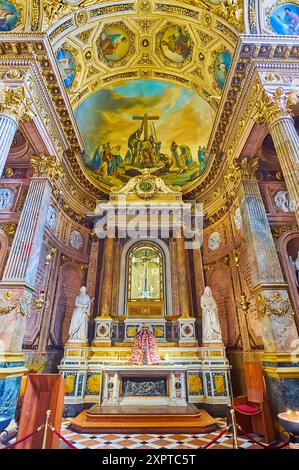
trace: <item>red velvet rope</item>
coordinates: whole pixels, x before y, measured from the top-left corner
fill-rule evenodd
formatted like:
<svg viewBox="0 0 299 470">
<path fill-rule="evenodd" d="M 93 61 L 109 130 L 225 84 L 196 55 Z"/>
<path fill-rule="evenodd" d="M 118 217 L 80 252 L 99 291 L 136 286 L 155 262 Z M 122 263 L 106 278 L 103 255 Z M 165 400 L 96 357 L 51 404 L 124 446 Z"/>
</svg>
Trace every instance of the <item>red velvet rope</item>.
<svg viewBox="0 0 299 470">
<path fill-rule="evenodd" d="M 290 436 L 287 441 L 282 441 L 276 445 L 274 445 L 262 443 L 258 441 L 254 438 L 248 435 L 239 424 L 238 427 L 239 429 L 246 438 L 251 441 L 263 448 L 266 449 L 278 449 L 286 447 L 290 442 Z"/>
<path fill-rule="evenodd" d="M 25 437 L 14 443 L 10 444 L 9 445 L 2 448 L 0 450 L 6 450 L 16 446 L 17 445 L 21 443 L 38 433 L 42 428 L 39 428 L 33 432 Z"/>
<path fill-rule="evenodd" d="M 49 426 L 52 431 L 64 442 L 71 448 L 77 450 L 79 449 L 76 447 L 68 440 L 63 436 L 55 429 L 54 428 Z"/>
<path fill-rule="evenodd" d="M 231 426 L 229 426 L 224 429 L 214 438 L 209 442 L 203 446 L 202 446 L 199 448 L 206 449 L 216 442 L 220 437 L 230 430 Z"/>
</svg>

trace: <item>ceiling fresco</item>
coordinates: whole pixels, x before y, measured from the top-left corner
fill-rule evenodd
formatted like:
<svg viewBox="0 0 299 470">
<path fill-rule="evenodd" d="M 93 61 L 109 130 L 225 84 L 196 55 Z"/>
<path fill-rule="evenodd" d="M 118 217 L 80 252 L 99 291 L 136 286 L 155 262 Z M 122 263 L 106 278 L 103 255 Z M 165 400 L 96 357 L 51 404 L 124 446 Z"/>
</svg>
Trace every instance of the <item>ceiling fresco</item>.
<svg viewBox="0 0 299 470">
<path fill-rule="evenodd" d="M 107 188 L 120 186 L 136 175 L 144 168 L 151 168 L 151 171 L 160 176 L 168 183 L 184 187 L 202 176 L 208 165 L 210 156 L 206 150 L 215 115 L 213 108 L 202 98 L 190 90 L 169 82 L 153 80 L 127 80 L 100 90 L 88 98 L 76 109 L 75 114 L 85 145 L 85 153 L 82 158 L 89 176 Z"/>
</svg>

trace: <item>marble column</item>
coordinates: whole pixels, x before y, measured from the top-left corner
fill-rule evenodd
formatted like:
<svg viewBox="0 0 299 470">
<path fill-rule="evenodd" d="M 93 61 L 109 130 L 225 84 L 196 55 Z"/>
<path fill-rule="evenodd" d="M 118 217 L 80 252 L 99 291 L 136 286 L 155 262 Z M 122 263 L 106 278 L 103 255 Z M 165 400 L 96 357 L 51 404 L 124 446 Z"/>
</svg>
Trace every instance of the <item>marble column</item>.
<svg viewBox="0 0 299 470">
<path fill-rule="evenodd" d="M 178 277 L 179 297 L 180 315 L 178 319 L 179 345 L 182 346 L 184 345 L 189 346 L 196 346 L 198 343 L 196 339 L 195 324 L 195 320 L 191 314 L 191 298 L 190 300 L 191 291 L 189 288 L 188 279 L 189 279 L 187 267 L 187 259 L 185 245 L 185 237 L 180 237 L 176 239 L 177 245 L 177 265 Z"/>
<path fill-rule="evenodd" d="M 114 238 L 106 237 L 104 249 L 103 269 L 102 273 L 101 294 L 100 305 L 100 309 L 99 316 L 107 318 L 111 316 L 112 285 L 114 265 L 113 266 L 114 248 Z"/>
<path fill-rule="evenodd" d="M 184 237 L 180 237 L 176 239 L 177 249 L 177 269 L 178 275 L 179 295 L 180 317 L 190 317 L 191 310 L 190 307 L 190 299 L 188 282 L 187 263 L 186 256 L 185 241 Z"/>
<path fill-rule="evenodd" d="M 16 87 L 14 88 L 5 86 L 7 87 L 0 88 L 0 177 L 1 177 L 17 128 L 23 120 L 33 119 L 34 115 L 30 108 L 31 101 L 25 95 L 24 87 Z"/>
<path fill-rule="evenodd" d="M 90 297 L 90 298 L 94 298 L 96 293 L 96 289 L 97 271 L 98 267 L 99 245 L 99 239 L 95 236 L 92 240 L 91 245 L 89 261 L 87 275 L 87 279 L 86 284 L 87 292 Z M 94 302 L 92 307 L 92 311 L 93 310 L 96 303 Z"/>
<path fill-rule="evenodd" d="M 272 94 L 264 93 L 263 100 L 259 103 L 257 112 L 254 117 L 256 121 L 262 124 L 266 124 L 272 137 L 274 145 L 291 201 L 293 204 L 297 223 L 299 226 L 299 138 L 292 116 L 292 108 L 295 102 L 291 94 L 284 93 L 283 88 L 279 88 Z"/>
<path fill-rule="evenodd" d="M 2 281 L 0 283 L 0 370 L 5 367 L 6 373 L 1 375 L 0 384 L 0 416 L 7 416 L 8 420 L 13 420 L 20 386 L 21 377 L 25 370 L 24 365 L 24 357 L 21 352 L 27 316 L 32 304 L 32 297 L 35 290 L 35 282 L 40 254 L 43 242 L 43 237 L 46 221 L 47 211 L 50 201 L 52 188 L 51 181 L 60 175 L 61 171 L 54 157 L 32 157 L 32 164 L 34 168 L 34 175 L 31 181 L 29 189 L 6 265 Z M 6 407 L 9 402 L 9 409 Z"/>
<path fill-rule="evenodd" d="M 104 250 L 103 266 L 101 282 L 100 307 L 99 315 L 95 319 L 95 331 L 93 345 L 98 346 L 110 346 L 111 344 L 113 321 L 111 317 L 112 295 L 114 260 L 114 253 L 115 239 L 113 238 L 106 237 L 105 241 Z"/>
<path fill-rule="evenodd" d="M 255 304 L 260 321 L 265 351 L 278 352 L 291 351 L 293 342 L 298 336 L 291 305 L 283 275 L 264 206 L 258 183 L 254 176 L 257 168 L 257 161 L 244 158 L 241 163 L 240 170 L 241 183 L 238 188 L 238 197 L 242 218 L 243 230 L 248 252 L 248 259 L 251 270 L 253 289 L 255 297 Z"/>
</svg>

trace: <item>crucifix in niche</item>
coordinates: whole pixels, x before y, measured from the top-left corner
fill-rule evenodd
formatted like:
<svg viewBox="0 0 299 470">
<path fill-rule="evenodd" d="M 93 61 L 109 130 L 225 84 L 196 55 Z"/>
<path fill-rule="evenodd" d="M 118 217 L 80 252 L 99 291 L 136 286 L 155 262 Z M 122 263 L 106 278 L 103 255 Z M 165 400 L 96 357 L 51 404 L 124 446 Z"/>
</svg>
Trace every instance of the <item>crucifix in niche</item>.
<svg viewBox="0 0 299 470">
<path fill-rule="evenodd" d="M 140 300 L 161 299 L 161 283 L 162 261 L 159 251 L 151 246 L 138 246 L 132 250 L 130 258 L 130 267 L 129 271 L 130 275 L 129 284 L 130 288 L 129 297 L 132 300 Z"/>
</svg>

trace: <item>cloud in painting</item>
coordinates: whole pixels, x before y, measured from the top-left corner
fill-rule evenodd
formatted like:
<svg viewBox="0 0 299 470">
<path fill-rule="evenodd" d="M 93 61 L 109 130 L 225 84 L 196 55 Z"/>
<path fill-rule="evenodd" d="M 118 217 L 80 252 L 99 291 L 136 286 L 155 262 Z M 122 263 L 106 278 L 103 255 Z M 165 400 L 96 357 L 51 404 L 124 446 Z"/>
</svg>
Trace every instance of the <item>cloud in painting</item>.
<svg viewBox="0 0 299 470">
<path fill-rule="evenodd" d="M 85 161 L 88 165 L 94 153 L 99 144 L 110 142 L 112 146 L 121 145 L 121 154 L 125 155 L 129 136 L 140 126 L 140 121 L 131 120 L 133 115 L 142 115 L 146 113 L 150 115 L 157 115 L 161 118 L 154 123 L 158 140 L 162 141 L 162 153 L 170 153 L 170 145 L 172 141 L 190 146 L 194 159 L 196 159 L 198 146 L 206 146 L 211 132 L 214 118 L 214 111 L 206 101 L 191 91 L 179 86 L 167 82 L 138 80 L 139 81 L 128 81 L 100 90 L 85 100 L 76 110 L 76 118 L 85 143 L 86 151 Z"/>
</svg>

